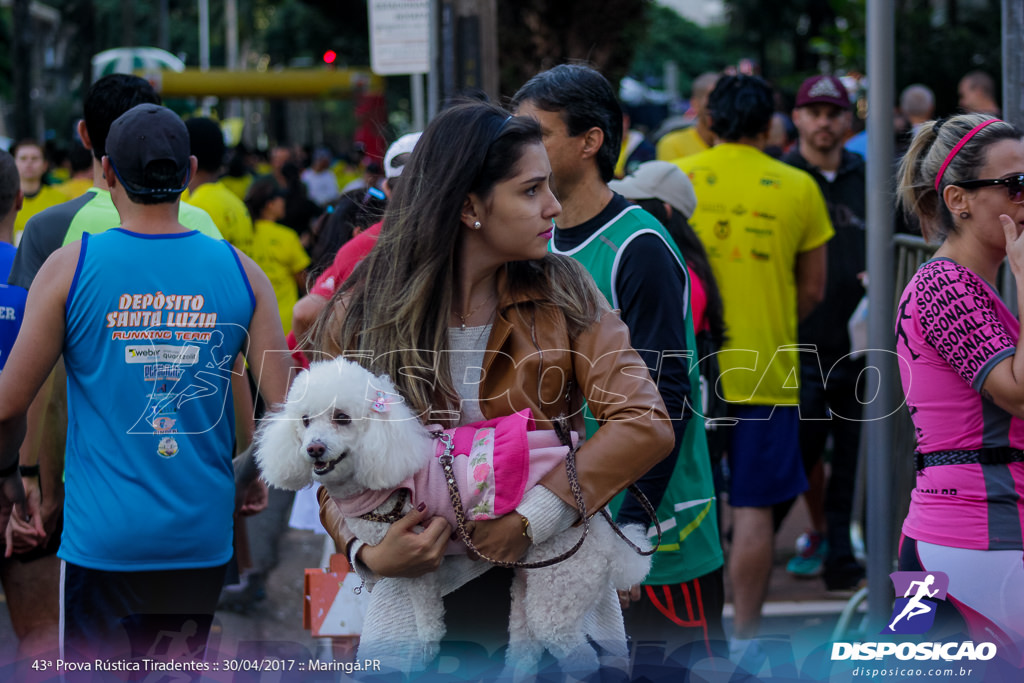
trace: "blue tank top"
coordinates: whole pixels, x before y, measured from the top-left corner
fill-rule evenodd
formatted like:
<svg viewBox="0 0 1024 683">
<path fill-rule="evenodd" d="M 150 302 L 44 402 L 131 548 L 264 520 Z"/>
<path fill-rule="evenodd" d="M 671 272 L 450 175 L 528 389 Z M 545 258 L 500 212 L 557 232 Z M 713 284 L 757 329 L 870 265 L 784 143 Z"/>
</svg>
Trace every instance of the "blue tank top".
<svg viewBox="0 0 1024 683">
<path fill-rule="evenodd" d="M 22 322 L 27 291 L 21 287 L 7 284 L 7 279 L 10 273 L 16 250 L 14 246 L 5 242 L 0 242 L 0 371 L 2 371 L 10 351 L 14 344 Z"/>
<path fill-rule="evenodd" d="M 255 305 L 252 289 L 232 246 L 195 232 L 149 236 L 116 229 L 82 239 L 81 253 L 67 299 L 64 355 L 68 378 L 68 431 L 66 455 L 65 525 L 59 555 L 67 561 L 88 568 L 111 571 L 141 571 L 209 567 L 226 563 L 232 552 L 234 414 L 230 383 L 233 362 L 244 343 Z"/>
</svg>

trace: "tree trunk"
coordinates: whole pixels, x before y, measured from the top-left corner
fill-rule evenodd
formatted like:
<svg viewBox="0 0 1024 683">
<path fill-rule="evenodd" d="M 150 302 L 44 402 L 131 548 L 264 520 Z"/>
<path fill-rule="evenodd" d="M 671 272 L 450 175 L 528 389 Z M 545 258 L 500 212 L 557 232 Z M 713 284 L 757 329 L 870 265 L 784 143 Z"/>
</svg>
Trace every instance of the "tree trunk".
<svg viewBox="0 0 1024 683">
<path fill-rule="evenodd" d="M 123 35 L 124 46 L 128 47 L 132 47 L 136 46 L 135 19 L 135 4 L 134 0 L 121 0 L 122 37 Z"/>
<path fill-rule="evenodd" d="M 12 9 L 12 35 L 11 50 L 13 105 L 12 132 L 15 140 L 32 137 L 32 105 L 31 92 L 33 85 L 31 81 L 34 71 L 32 67 L 33 51 L 33 30 L 29 7 L 31 0 L 13 0 Z"/>
<path fill-rule="evenodd" d="M 92 82 L 92 57 L 96 53 L 95 24 L 95 16 L 93 0 L 79 0 L 77 4 L 76 23 L 78 30 L 76 41 L 79 46 L 81 58 L 79 64 L 82 85 L 81 90 L 81 96 L 83 100 Z"/>
</svg>

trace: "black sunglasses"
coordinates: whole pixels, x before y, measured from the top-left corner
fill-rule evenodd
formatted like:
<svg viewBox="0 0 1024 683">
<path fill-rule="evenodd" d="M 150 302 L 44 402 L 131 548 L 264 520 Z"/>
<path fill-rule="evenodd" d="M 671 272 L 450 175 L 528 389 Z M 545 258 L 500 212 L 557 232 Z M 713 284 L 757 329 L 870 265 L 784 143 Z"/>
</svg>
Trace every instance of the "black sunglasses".
<svg viewBox="0 0 1024 683">
<path fill-rule="evenodd" d="M 1012 203 L 1020 204 L 1024 203 L 1024 173 L 997 179 L 980 179 L 951 183 L 955 186 L 967 189 L 974 189 L 1001 185 L 1005 185 L 1009 198 Z"/>
</svg>

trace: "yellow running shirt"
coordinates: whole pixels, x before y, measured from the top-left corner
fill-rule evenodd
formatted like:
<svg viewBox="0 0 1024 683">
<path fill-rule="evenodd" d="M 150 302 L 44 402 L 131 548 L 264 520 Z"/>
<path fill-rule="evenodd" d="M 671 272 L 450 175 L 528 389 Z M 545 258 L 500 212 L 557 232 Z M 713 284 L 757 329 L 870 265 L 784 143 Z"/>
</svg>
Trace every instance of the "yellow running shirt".
<svg viewBox="0 0 1024 683">
<path fill-rule="evenodd" d="M 291 331 L 293 308 L 298 299 L 298 289 L 297 276 L 305 270 L 311 262 L 295 230 L 271 221 L 257 220 L 255 224 L 254 252 L 253 259 L 261 268 L 267 276 L 275 292 L 285 334 Z"/>
<path fill-rule="evenodd" d="M 707 150 L 709 147 L 699 135 L 695 124 L 684 129 L 671 131 L 660 138 L 656 146 L 656 159 L 673 162 L 681 158 Z"/>
<path fill-rule="evenodd" d="M 207 212 L 225 239 L 248 256 L 254 257 L 252 244 L 254 236 L 253 222 L 245 205 L 221 180 L 209 183 L 205 183 L 183 197 L 184 201 Z"/>
<path fill-rule="evenodd" d="M 74 199 L 82 195 L 93 186 L 93 180 L 90 174 L 88 178 L 75 177 L 71 178 L 64 182 L 53 187 L 64 194 L 66 200 Z"/>
<path fill-rule="evenodd" d="M 41 185 L 39 191 L 30 197 L 24 195 L 22 208 L 18 212 L 15 218 L 13 235 L 15 246 L 19 243 L 21 235 L 29 218 L 52 206 L 63 203 L 69 199 L 64 194 L 53 186 Z"/>
<path fill-rule="evenodd" d="M 699 202 L 690 223 L 705 246 L 722 296 L 728 338 L 719 356 L 724 397 L 729 401 L 753 405 L 796 405 L 799 400 L 799 356 L 797 350 L 797 298 L 796 271 L 797 255 L 825 244 L 834 233 L 820 188 L 808 173 L 773 159 L 751 145 L 724 143 L 703 152 L 674 162 L 691 178 Z"/>
</svg>

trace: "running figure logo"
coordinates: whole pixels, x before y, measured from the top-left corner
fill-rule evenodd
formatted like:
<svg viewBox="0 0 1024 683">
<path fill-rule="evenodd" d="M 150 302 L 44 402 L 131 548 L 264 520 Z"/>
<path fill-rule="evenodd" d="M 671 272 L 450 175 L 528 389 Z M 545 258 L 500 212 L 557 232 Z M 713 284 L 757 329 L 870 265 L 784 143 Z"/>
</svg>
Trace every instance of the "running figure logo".
<svg viewBox="0 0 1024 683">
<path fill-rule="evenodd" d="M 890 576 L 897 594 L 890 623 L 881 633 L 885 634 L 923 634 L 933 626 L 938 601 L 946 598 L 949 580 L 944 572 L 894 572 Z"/>
</svg>

